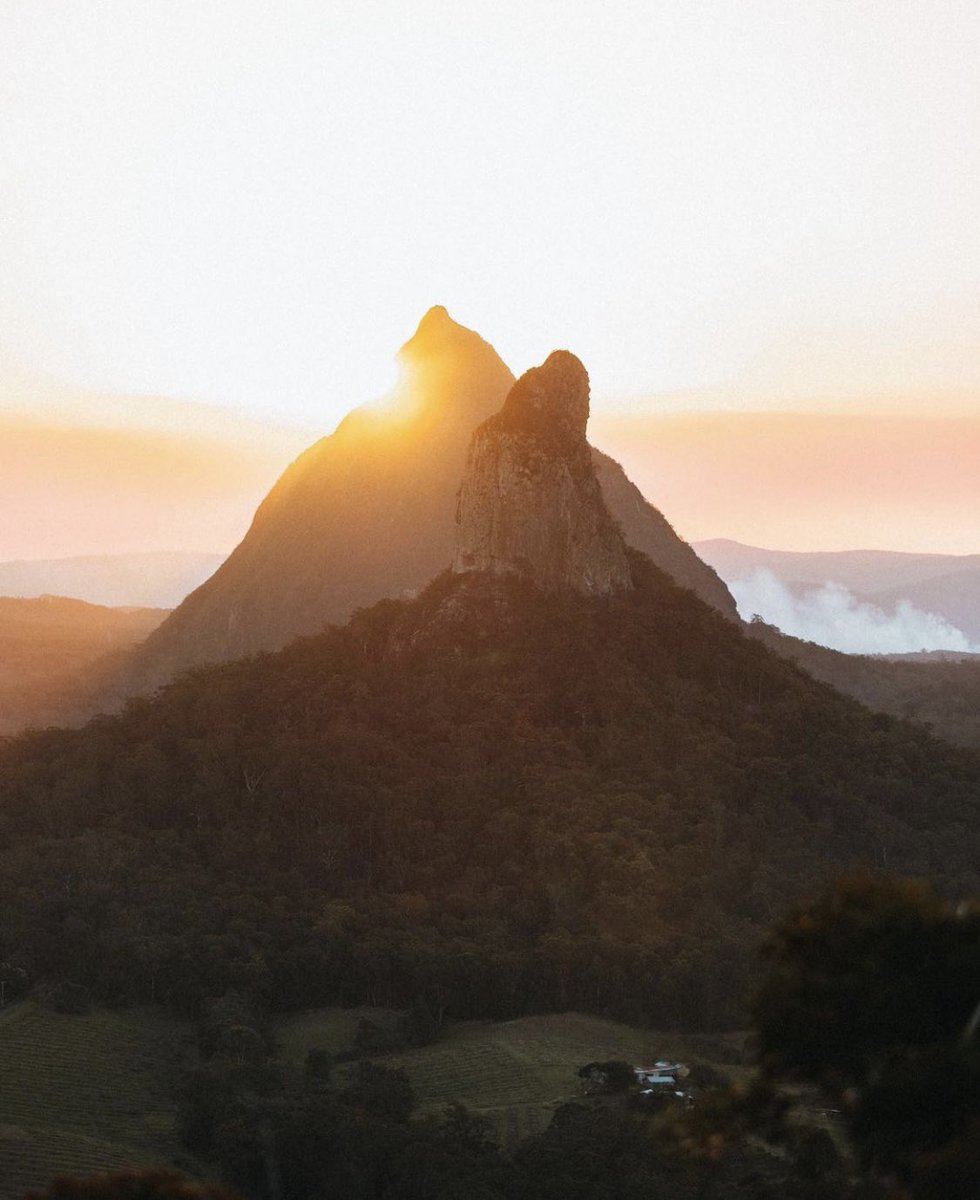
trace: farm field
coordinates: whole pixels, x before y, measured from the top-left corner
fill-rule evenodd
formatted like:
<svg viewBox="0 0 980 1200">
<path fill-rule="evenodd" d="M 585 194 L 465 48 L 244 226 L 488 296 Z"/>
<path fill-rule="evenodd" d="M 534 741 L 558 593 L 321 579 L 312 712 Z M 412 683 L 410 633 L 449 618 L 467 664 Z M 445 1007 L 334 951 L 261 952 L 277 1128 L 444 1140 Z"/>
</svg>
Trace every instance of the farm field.
<svg viewBox="0 0 980 1200">
<path fill-rule="evenodd" d="M 496 1141 L 507 1149 L 546 1127 L 556 1107 L 581 1095 L 576 1070 L 590 1061 L 621 1059 L 637 1065 L 666 1057 L 690 1063 L 708 1063 L 735 1077 L 741 1072 L 737 1064 L 739 1040 L 658 1033 L 576 1013 L 526 1017 L 508 1022 L 464 1022 L 450 1025 L 440 1040 L 432 1045 L 374 1059 L 388 1067 L 405 1069 L 416 1093 L 418 1113 L 437 1113 L 453 1104 L 462 1104 L 485 1118 Z M 326 1009 L 299 1015 L 276 1025 L 275 1034 L 282 1056 L 292 1065 L 300 1068 L 308 1050 L 318 1046 L 334 1053 L 350 1047 L 359 1018 L 385 1019 L 377 1010 L 348 1010 Z"/>
<path fill-rule="evenodd" d="M 172 1094 L 182 1067 L 195 1053 L 193 1027 L 150 1012 L 121 1013 L 98 1011 L 79 1016 L 59 1014 L 24 1001 L 0 1015 L 0 1200 L 20 1200 L 27 1189 L 42 1186 L 57 1174 L 83 1174 L 135 1165 L 176 1165 L 188 1173 L 196 1174 L 196 1165 L 177 1143 Z"/>
<path fill-rule="evenodd" d="M 182 1068 L 196 1059 L 195 1028 L 152 1011 L 114 1012 L 100 1010 L 81 1016 L 58 1014 L 26 1001 L 0 1012 L 0 1200 L 15 1200 L 59 1174 L 83 1175 L 135 1165 L 172 1165 L 192 1176 L 208 1172 L 179 1146 L 176 1135 L 174 1093 Z M 507 1149 L 545 1129 L 556 1107 L 580 1095 L 576 1069 L 592 1060 L 624 1059 L 638 1065 L 662 1057 L 713 1064 L 735 1077 L 745 1069 L 738 1066 L 740 1040 L 661 1034 L 575 1013 L 530 1017 L 503 1023 L 465 1022 L 450 1025 L 434 1045 L 374 1059 L 392 1068 L 405 1068 L 416 1094 L 418 1114 L 437 1113 L 458 1102 L 484 1117 L 495 1140 Z M 279 1018 L 273 1025 L 278 1057 L 289 1067 L 300 1070 L 309 1049 L 319 1047 L 336 1054 L 351 1047 L 359 1020 L 366 1018 L 386 1026 L 398 1015 L 381 1009 L 322 1009 Z M 338 1077 L 354 1069 L 352 1064 L 339 1064 Z"/>
</svg>

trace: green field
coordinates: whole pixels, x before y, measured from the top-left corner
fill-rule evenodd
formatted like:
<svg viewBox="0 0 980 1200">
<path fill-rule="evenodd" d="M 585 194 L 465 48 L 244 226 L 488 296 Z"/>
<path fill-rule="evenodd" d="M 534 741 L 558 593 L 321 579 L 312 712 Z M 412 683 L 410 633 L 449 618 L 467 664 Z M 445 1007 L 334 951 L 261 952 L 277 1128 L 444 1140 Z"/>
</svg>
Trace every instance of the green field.
<svg viewBox="0 0 980 1200">
<path fill-rule="evenodd" d="M 195 1028 L 147 1010 L 120 1013 L 100 1010 L 83 1016 L 61 1015 L 25 1001 L 0 1013 L 0 1200 L 15 1200 L 59 1174 L 82 1175 L 134 1165 L 174 1165 L 193 1176 L 203 1169 L 180 1147 L 176 1137 L 174 1093 L 182 1068 L 196 1059 Z M 484 1116 L 496 1141 L 508 1149 L 546 1127 L 556 1106 L 581 1094 L 576 1069 L 592 1060 L 623 1059 L 639 1065 L 665 1056 L 690 1063 L 709 1062 L 736 1076 L 738 1039 L 707 1039 L 655 1033 L 576 1014 L 529 1017 L 505 1023 L 469 1022 L 450 1024 L 436 1044 L 375 1060 L 407 1071 L 415 1091 L 419 1114 L 436 1113 L 457 1102 Z M 297 1071 L 313 1046 L 337 1053 L 351 1047 L 358 1022 L 365 1017 L 382 1024 L 394 1021 L 396 1013 L 363 1009 L 326 1009 L 280 1018 L 273 1026 L 278 1056 Z M 339 1077 L 354 1066 L 338 1066 Z"/>
<path fill-rule="evenodd" d="M 387 1066 L 404 1068 L 411 1080 L 420 1114 L 438 1112 L 457 1102 L 485 1117 L 496 1140 L 508 1150 L 525 1137 L 544 1130 L 556 1106 L 581 1095 L 576 1069 L 593 1060 L 623 1059 L 637 1065 L 665 1057 L 689 1063 L 708 1062 L 735 1076 L 741 1072 L 731 1064 L 739 1040 L 707 1039 L 656 1033 L 574 1013 L 529 1017 L 503 1023 L 465 1022 L 451 1025 L 434 1045 L 374 1060 Z M 384 1020 L 384 1013 L 327 1009 L 294 1016 L 276 1026 L 275 1033 L 282 1057 L 299 1068 L 308 1050 L 318 1046 L 336 1053 L 350 1046 L 358 1019 L 365 1015 Z"/>
<path fill-rule="evenodd" d="M 24 1001 L 0 1014 L 0 1200 L 18 1200 L 28 1188 L 42 1186 L 56 1174 L 84 1174 L 127 1166 L 179 1164 L 192 1173 L 196 1166 L 176 1143 L 173 1092 L 183 1066 L 195 1052 L 194 1028 L 150 1012 L 124 1013 L 97 1011 L 80 1017 L 58 1014 Z"/>
</svg>

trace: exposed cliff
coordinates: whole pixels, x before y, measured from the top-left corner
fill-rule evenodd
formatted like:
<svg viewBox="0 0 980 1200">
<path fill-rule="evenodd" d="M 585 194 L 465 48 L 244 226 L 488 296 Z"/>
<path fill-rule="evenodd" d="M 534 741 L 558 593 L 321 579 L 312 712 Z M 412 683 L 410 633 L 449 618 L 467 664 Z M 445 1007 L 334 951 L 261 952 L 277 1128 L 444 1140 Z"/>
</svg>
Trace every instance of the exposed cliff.
<svg viewBox="0 0 980 1200">
<path fill-rule="evenodd" d="M 459 494 L 454 570 L 520 574 L 547 590 L 571 588 L 584 593 L 601 594 L 623 590 L 632 584 L 623 538 L 607 510 L 594 469 L 586 432 L 589 409 L 589 380 L 583 364 L 568 351 L 556 351 L 539 367 L 531 369 L 514 384 L 500 413 L 483 423 L 474 433 Z"/>
</svg>

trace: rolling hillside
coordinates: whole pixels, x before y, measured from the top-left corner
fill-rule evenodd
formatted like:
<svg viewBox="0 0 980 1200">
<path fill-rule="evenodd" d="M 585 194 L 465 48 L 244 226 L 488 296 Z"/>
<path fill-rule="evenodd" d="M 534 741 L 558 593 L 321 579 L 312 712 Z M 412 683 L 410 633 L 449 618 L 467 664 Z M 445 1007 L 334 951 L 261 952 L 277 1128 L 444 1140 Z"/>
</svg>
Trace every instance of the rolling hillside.
<svg viewBox="0 0 980 1200">
<path fill-rule="evenodd" d="M 739 1063 L 742 1037 L 708 1038 L 644 1029 L 577 1013 L 538 1015 L 505 1022 L 462 1022 L 450 1025 L 435 1044 L 375 1059 L 386 1067 L 406 1070 L 420 1114 L 439 1114 L 451 1105 L 462 1104 L 486 1120 L 497 1143 L 512 1150 L 522 1139 L 543 1132 L 557 1107 L 583 1095 L 577 1070 L 589 1062 L 617 1059 L 639 1066 L 664 1057 L 690 1064 L 706 1063 L 734 1078 L 749 1074 Z M 300 1069 L 309 1050 L 320 1047 L 336 1054 L 350 1048 L 357 1022 L 364 1016 L 383 1021 L 386 1015 L 372 1010 L 316 1010 L 281 1019 L 273 1029 L 283 1059 Z"/>
<path fill-rule="evenodd" d="M 167 616 L 166 610 L 154 609 L 111 608 L 51 595 L 30 599 L 0 597 L 0 735 L 11 735 L 30 725 L 41 727 L 69 720 L 75 707 L 83 705 L 122 654 L 141 642 Z"/>
<path fill-rule="evenodd" d="M 20 1200 L 28 1189 L 43 1186 L 56 1174 L 86 1174 L 104 1170 L 146 1165 L 175 1166 L 195 1174 L 200 1168 L 180 1146 L 175 1133 L 175 1091 L 182 1066 L 192 1061 L 195 1051 L 192 1027 L 148 1011 L 119 1013 L 102 1010 L 79 1016 L 51 1012 L 26 1000 L 0 1013 L 0 1200 Z"/>
<path fill-rule="evenodd" d="M 53 595 L 82 600 L 92 604 L 117 607 L 142 607 L 169 609 L 180 603 L 188 593 L 198 586 L 221 564 L 222 555 L 170 552 L 140 554 L 85 556 L 49 560 L 0 562 L 0 596 L 26 598 Z"/>
</svg>

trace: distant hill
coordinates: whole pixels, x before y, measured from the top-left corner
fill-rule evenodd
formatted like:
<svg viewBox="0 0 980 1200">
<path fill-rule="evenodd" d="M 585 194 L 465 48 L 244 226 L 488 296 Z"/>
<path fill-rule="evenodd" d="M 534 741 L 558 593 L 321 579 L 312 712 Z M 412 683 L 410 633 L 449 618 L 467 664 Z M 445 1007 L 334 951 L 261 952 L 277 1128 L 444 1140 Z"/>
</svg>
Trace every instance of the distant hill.
<svg viewBox="0 0 980 1200">
<path fill-rule="evenodd" d="M 797 552 L 765 549 L 722 538 L 694 542 L 696 552 L 726 579 L 742 576 L 760 568 L 769 570 L 779 578 L 789 582 L 822 583 L 828 580 L 842 584 L 857 594 L 870 595 L 903 589 L 936 578 L 980 571 L 980 554 L 962 556 L 871 550 Z"/>
<path fill-rule="evenodd" d="M 723 539 L 696 542 L 697 553 L 733 587 L 764 570 L 780 582 L 797 603 L 809 592 L 829 583 L 841 585 L 853 596 L 854 605 L 872 605 L 886 617 L 901 617 L 901 608 L 909 606 L 919 614 L 930 614 L 941 620 L 930 623 L 913 615 L 907 622 L 907 651 L 935 649 L 929 640 L 945 633 L 948 639 L 937 644 L 949 646 L 948 631 L 940 628 L 942 623 L 963 635 L 961 650 L 980 643 L 980 554 L 960 556 L 867 550 L 828 552 L 796 552 L 769 550 Z M 801 607 L 793 610 L 797 628 L 785 630 L 832 644 L 833 614 L 832 605 L 818 622 Z M 765 586 L 753 589 L 753 604 L 765 621 L 779 625 L 778 597 L 768 597 Z M 858 628 L 864 618 L 870 631 L 864 649 L 873 653 L 875 634 L 887 622 L 851 611 L 845 616 Z M 850 649 L 850 645 L 837 643 L 839 648 Z"/>
<path fill-rule="evenodd" d="M 810 674 L 873 709 L 929 725 L 936 734 L 953 742 L 980 751 L 980 655 L 937 652 L 887 656 L 846 654 L 790 636 L 765 623 L 753 622 L 746 626 L 749 632 L 785 658 L 795 661 Z"/>
<path fill-rule="evenodd" d="M 965 633 L 973 643 L 980 645 L 980 561 L 974 566 L 958 566 L 955 570 L 891 588 L 864 594 L 862 598 L 888 611 L 892 610 L 899 601 L 906 600 L 919 609 L 940 614 L 951 624 Z M 970 556 L 977 561 L 980 556 Z"/>
<path fill-rule="evenodd" d="M 59 722 L 78 705 L 84 705 L 107 671 L 115 667 L 121 654 L 142 641 L 168 615 L 165 609 L 109 608 L 55 595 L 29 599 L 0 597 L 0 734 L 13 734 L 29 725 L 44 726 Z"/>
<path fill-rule="evenodd" d="M 98 605 L 161 608 L 173 608 L 213 573 L 223 560 L 224 555 L 175 552 L 154 552 L 145 554 L 85 556 L 49 560 L 0 562 L 0 596 L 27 598 L 48 595 L 70 597 Z"/>
</svg>

